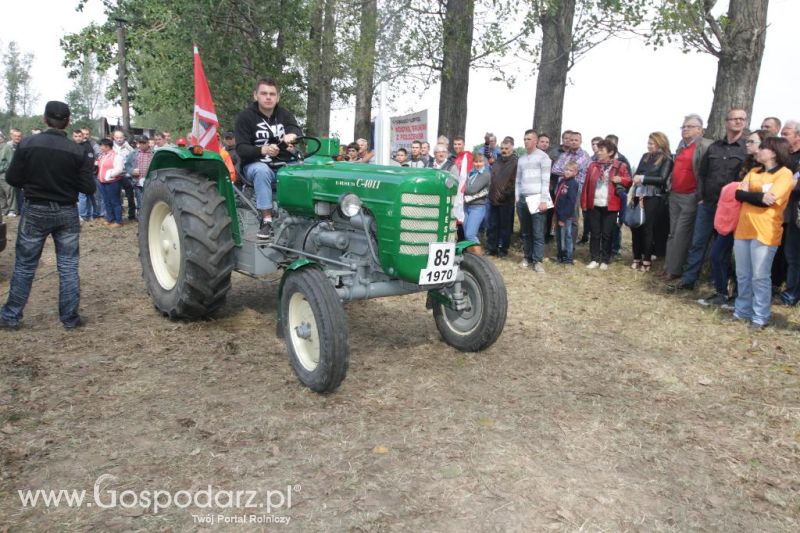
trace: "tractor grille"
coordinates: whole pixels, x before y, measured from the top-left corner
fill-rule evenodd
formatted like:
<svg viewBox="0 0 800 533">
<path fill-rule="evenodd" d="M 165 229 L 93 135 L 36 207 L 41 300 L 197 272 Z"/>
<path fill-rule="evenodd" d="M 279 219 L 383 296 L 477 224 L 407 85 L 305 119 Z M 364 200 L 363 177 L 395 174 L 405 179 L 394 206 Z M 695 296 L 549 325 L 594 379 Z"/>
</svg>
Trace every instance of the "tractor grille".
<svg viewBox="0 0 800 533">
<path fill-rule="evenodd" d="M 421 233 L 401 232 L 400 237 L 400 241 L 411 242 L 422 242 L 427 243 L 438 242 L 438 238 L 437 233 L 433 232 L 429 233 Z"/>
<path fill-rule="evenodd" d="M 438 230 L 438 221 L 427 220 L 401 219 L 401 229 L 403 230 L 430 231 L 434 232 Z"/>
<path fill-rule="evenodd" d="M 438 207 L 429 207 L 409 206 L 405 205 L 401 207 L 401 216 L 405 218 L 407 217 L 412 218 L 424 217 L 431 218 L 438 218 L 439 212 Z"/>
<path fill-rule="evenodd" d="M 402 244 L 400 247 L 400 254 L 407 255 L 427 255 L 429 251 L 428 245 L 414 245 Z"/>
<path fill-rule="evenodd" d="M 440 242 L 440 219 L 448 223 L 448 240 L 455 240 L 455 220 L 451 220 L 449 211 L 450 202 L 446 203 L 445 212 L 440 212 L 440 197 L 435 195 L 427 195 L 404 193 L 401 197 L 401 204 L 400 211 L 402 219 L 400 225 L 401 230 L 400 237 L 401 242 L 399 252 L 405 255 L 428 255 L 428 243 Z"/>
<path fill-rule="evenodd" d="M 404 193 L 401 197 L 401 202 L 404 204 L 413 204 L 426 205 L 438 207 L 439 203 L 439 197 L 434 195 L 422 195 L 418 194 Z"/>
</svg>

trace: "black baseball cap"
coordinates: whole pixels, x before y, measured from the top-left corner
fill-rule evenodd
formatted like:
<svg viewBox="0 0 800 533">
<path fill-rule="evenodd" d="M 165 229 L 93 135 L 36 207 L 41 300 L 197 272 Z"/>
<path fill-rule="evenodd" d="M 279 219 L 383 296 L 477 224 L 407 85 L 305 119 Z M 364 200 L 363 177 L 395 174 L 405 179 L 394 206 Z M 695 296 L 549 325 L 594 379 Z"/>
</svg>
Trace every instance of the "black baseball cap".
<svg viewBox="0 0 800 533">
<path fill-rule="evenodd" d="M 45 117 L 57 120 L 64 120 L 70 118 L 70 111 L 69 107 L 66 103 L 59 101 L 48 101 L 45 107 Z"/>
<path fill-rule="evenodd" d="M 147 137 L 143 135 L 139 135 L 141 136 L 137 136 L 136 139 L 137 143 L 148 143 L 149 141 L 148 137 Z"/>
<path fill-rule="evenodd" d="M 234 137 L 234 132 L 232 131 L 227 131 L 226 133 L 225 131 L 224 138 L 227 139 L 233 139 Z"/>
</svg>

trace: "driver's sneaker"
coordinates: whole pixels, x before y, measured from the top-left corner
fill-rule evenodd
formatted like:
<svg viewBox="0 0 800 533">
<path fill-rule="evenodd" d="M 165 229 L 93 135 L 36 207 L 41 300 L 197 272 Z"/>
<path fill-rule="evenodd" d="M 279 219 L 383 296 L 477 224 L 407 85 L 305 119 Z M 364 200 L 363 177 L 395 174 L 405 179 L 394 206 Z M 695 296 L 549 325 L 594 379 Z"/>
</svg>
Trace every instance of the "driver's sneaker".
<svg viewBox="0 0 800 533">
<path fill-rule="evenodd" d="M 598 268 L 599 264 L 597 261 L 592 261 L 585 267 L 588 269 L 594 269 Z"/>
<path fill-rule="evenodd" d="M 257 238 L 262 239 L 267 239 L 271 238 L 272 234 L 272 220 L 263 219 L 261 222 L 259 230 L 257 233 Z"/>
</svg>

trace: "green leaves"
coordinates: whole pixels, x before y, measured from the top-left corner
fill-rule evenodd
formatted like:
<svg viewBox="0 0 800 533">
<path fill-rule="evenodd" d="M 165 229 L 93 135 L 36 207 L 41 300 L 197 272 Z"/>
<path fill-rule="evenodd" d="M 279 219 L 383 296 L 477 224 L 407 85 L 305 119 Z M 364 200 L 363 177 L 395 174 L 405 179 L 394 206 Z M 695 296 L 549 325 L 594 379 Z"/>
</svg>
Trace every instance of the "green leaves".
<svg viewBox="0 0 800 533">
<path fill-rule="evenodd" d="M 32 92 L 30 74 L 32 62 L 34 57 L 32 53 L 24 53 L 20 51 L 15 41 L 10 41 L 7 50 L 2 58 L 4 98 L 8 114 L 13 117 L 18 114 L 32 114 L 32 108 L 38 97 Z"/>
<path fill-rule="evenodd" d="M 298 112 L 303 109 L 300 96 L 303 87 L 301 71 L 303 67 L 295 54 L 302 49 L 307 32 L 308 20 L 305 2 L 294 3 L 278 0 L 175 0 L 168 2 L 157 0 L 120 0 L 104 2 L 108 19 L 102 24 L 92 24 L 75 34 L 65 36 L 60 42 L 65 54 L 65 65 L 73 78 L 79 76 L 83 59 L 88 53 L 96 56 L 98 70 L 114 72 L 117 64 L 116 17 L 124 18 L 131 99 L 137 125 L 185 132 L 191 127 L 193 103 L 193 66 L 192 43 L 198 45 L 218 115 L 224 129 L 232 129 L 235 116 L 249 102 L 255 80 L 260 76 L 271 75 L 282 85 L 282 103 Z M 119 86 L 110 84 L 107 95 L 112 102 L 119 100 Z M 144 119 L 166 122 L 144 123 Z"/>
</svg>

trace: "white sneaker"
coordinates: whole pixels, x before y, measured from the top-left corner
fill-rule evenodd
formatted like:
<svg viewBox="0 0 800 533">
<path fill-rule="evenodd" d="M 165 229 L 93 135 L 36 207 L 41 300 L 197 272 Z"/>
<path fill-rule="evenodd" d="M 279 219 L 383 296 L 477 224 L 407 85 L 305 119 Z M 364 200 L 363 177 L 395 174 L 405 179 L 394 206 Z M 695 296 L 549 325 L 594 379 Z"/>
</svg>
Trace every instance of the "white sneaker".
<svg viewBox="0 0 800 533">
<path fill-rule="evenodd" d="M 17 217 L 17 216 L 16 212 L 10 210 L 6 216 L 6 217 L 11 218 Z"/>
<path fill-rule="evenodd" d="M 521 263 L 520 262 L 520 267 L 524 268 L 528 268 L 530 265 L 530 263 L 526 260 L 528 259 L 523 259 Z"/>
<path fill-rule="evenodd" d="M 594 269 L 598 267 L 599 265 L 596 261 L 592 261 L 585 267 L 588 269 Z"/>
<path fill-rule="evenodd" d="M 599 265 L 599 269 L 602 270 L 607 270 L 608 268 L 608 264 L 604 263 L 602 263 Z"/>
<path fill-rule="evenodd" d="M 537 273 L 545 273 L 545 270 L 542 264 L 543 263 L 536 262 L 538 263 L 534 263 L 533 270 Z"/>
</svg>

